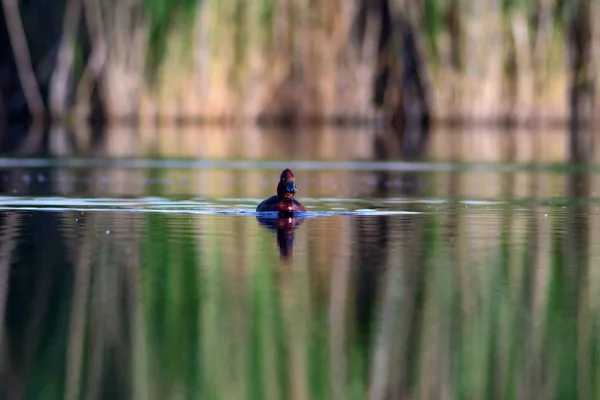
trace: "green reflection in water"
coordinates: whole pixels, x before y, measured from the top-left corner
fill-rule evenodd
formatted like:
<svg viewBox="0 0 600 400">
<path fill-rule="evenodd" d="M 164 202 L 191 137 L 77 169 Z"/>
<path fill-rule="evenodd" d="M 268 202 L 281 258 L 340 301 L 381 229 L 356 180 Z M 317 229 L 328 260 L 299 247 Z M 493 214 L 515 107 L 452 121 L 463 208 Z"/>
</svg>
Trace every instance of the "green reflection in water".
<svg viewBox="0 0 600 400">
<path fill-rule="evenodd" d="M 594 397 L 598 392 L 598 276 L 594 267 L 600 259 L 593 235 L 600 219 L 595 207 L 580 201 L 567 206 L 509 203 L 491 205 L 450 202 L 443 204 L 402 204 L 403 209 L 417 214 L 393 215 L 329 215 L 306 220 L 295 232 L 295 248 L 291 258 L 280 255 L 276 232 L 262 227 L 252 215 L 204 215 L 87 211 L 10 211 L 1 213 L 0 271 L 8 273 L 4 294 L 1 374 L 3 395 L 30 398 L 289 398 L 538 398 Z"/>
</svg>

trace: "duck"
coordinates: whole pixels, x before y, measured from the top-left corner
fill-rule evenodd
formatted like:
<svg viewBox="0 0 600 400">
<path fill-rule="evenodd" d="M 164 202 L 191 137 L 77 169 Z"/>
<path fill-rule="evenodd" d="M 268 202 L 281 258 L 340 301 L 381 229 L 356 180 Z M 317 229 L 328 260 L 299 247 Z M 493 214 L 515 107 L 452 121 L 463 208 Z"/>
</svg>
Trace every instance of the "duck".
<svg viewBox="0 0 600 400">
<path fill-rule="evenodd" d="M 276 212 L 283 213 L 306 212 L 306 208 L 294 198 L 298 190 L 295 185 L 295 177 L 292 171 L 289 168 L 282 171 L 280 177 L 277 187 L 277 194 L 270 197 L 264 200 L 257 206 L 256 211 L 259 212 Z"/>
</svg>

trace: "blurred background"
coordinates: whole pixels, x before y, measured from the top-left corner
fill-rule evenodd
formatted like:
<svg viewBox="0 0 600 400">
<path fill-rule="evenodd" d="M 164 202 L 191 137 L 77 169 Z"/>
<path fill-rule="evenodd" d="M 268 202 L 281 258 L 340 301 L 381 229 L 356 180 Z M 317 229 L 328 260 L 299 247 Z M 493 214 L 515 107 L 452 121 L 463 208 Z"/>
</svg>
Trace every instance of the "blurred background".
<svg viewBox="0 0 600 400">
<path fill-rule="evenodd" d="M 247 121 L 312 122 L 319 121 L 355 122 L 381 115 L 399 120 L 475 121 L 559 123 L 582 113 L 587 120 L 594 112 L 590 104 L 597 91 L 594 80 L 598 65 L 599 28 L 592 23 L 598 18 L 598 7 L 591 0 L 512 0 L 490 1 L 452 0 L 340 0 L 325 1 L 293 0 L 220 1 L 216 0 L 130 0 L 126 1 L 74 0 L 3 0 L 2 14 L 0 78 L 1 122 L 49 119 L 53 121 L 123 121 L 146 124 L 200 121 Z"/>
<path fill-rule="evenodd" d="M 600 65 L 600 3 L 588 0 L 0 0 L 0 399 L 594 399 L 600 397 L 600 185 L 596 132 L 596 78 Z M 274 193 L 282 169 L 294 170 L 299 199 L 310 213 L 292 218 L 263 217 L 253 212 L 260 201 Z"/>
</svg>

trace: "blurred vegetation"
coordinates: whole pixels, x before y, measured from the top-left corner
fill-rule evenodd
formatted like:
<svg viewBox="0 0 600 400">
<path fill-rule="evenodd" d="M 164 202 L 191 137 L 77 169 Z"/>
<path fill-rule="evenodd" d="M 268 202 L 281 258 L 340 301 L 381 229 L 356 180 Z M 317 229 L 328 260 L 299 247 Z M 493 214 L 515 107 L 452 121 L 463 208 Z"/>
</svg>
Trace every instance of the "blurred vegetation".
<svg viewBox="0 0 600 400">
<path fill-rule="evenodd" d="M 430 113 L 437 119 L 473 118 L 560 119 L 573 114 L 565 91 L 584 79 L 595 96 L 596 59 L 590 56 L 600 41 L 597 27 L 590 23 L 600 16 L 597 5 L 590 0 L 514 0 L 492 1 L 426 0 L 422 2 L 399 0 L 274 1 L 160 0 L 66 0 L 47 10 L 42 1 L 3 0 L 2 21 L 22 19 L 26 45 L 31 61 L 11 50 L 20 31 L 10 25 L 0 31 L 0 46 L 11 56 L 1 63 L 0 92 L 5 117 L 35 110 L 35 86 L 57 119 L 69 115 L 76 117 L 123 118 L 169 121 L 177 118 L 258 117 L 264 116 L 340 118 L 351 116 L 368 117 L 379 111 L 403 119 L 412 118 L 415 109 L 426 118 Z M 32 78 L 16 72 L 30 67 L 37 82 L 26 91 L 14 83 Z"/>
<path fill-rule="evenodd" d="M 198 1 L 196 0 L 179 0 L 175 1 L 153 0 L 144 0 L 143 4 L 148 16 L 148 56 L 146 62 L 147 67 L 151 72 L 155 72 L 158 67 L 162 64 L 166 55 L 167 47 L 168 32 L 177 29 L 185 33 L 182 38 L 187 55 L 191 52 L 194 18 Z"/>
</svg>

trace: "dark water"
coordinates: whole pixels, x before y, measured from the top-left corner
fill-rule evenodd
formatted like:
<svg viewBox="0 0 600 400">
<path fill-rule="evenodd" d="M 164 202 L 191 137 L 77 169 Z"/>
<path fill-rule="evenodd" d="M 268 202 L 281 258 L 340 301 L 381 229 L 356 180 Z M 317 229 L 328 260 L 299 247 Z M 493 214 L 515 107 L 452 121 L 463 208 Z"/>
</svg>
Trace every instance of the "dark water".
<svg viewBox="0 0 600 400">
<path fill-rule="evenodd" d="M 222 156 L 200 158 L 111 154 L 71 154 L 64 158 L 0 158 L 0 350 L 0 398 L 247 399 L 549 399 L 598 398 L 600 394 L 600 247 L 596 238 L 600 232 L 599 166 L 570 164 L 547 152 L 531 152 L 531 158 L 488 145 L 489 155 L 460 147 L 454 156 L 444 155 L 445 142 L 437 136 L 418 160 L 315 156 L 264 159 Z M 254 214 L 255 205 L 273 192 L 280 170 L 290 166 L 297 176 L 298 198 L 311 210 L 304 218 L 280 219 Z"/>
</svg>

